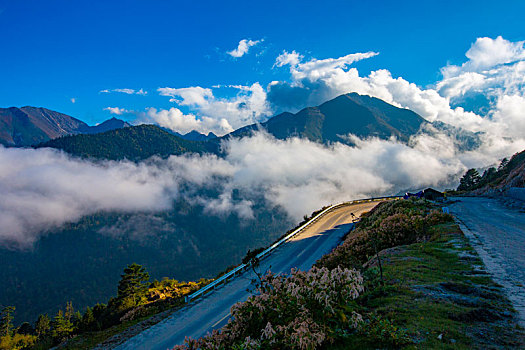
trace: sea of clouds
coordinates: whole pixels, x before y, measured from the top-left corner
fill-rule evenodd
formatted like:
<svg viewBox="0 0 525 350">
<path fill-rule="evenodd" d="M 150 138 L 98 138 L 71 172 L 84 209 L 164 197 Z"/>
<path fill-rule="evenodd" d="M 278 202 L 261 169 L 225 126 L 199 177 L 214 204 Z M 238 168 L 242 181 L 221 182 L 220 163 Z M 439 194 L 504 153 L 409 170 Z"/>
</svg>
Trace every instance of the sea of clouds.
<svg viewBox="0 0 525 350">
<path fill-rule="evenodd" d="M 265 89 L 258 82 L 248 86 L 235 86 L 239 93 L 228 99 L 215 97 L 211 87 L 159 88 L 159 94 L 170 97 L 175 103 L 193 108 L 194 114 L 185 114 L 175 107 L 168 110 L 150 109 L 139 115 L 140 122 L 153 122 L 181 133 L 193 130 L 223 134 L 250 123 L 264 120 L 280 110 L 296 110 L 309 105 L 316 105 L 344 93 L 353 92 L 375 96 L 397 106 L 411 109 L 430 121 L 441 121 L 462 129 L 479 133 L 481 142 L 475 150 L 462 151 L 452 136 L 427 128 L 411 139 L 408 145 L 395 140 L 361 139 L 348 135 L 354 146 L 338 143 L 324 145 L 297 138 L 278 140 L 262 132 L 240 139 L 223 141 L 224 157 L 205 155 L 172 156 L 167 159 L 152 158 L 142 163 L 80 160 L 53 149 L 30 149 L 0 148 L 0 245 L 12 248 L 29 248 L 43 235 L 64 224 L 101 211 L 122 212 L 156 212 L 171 209 L 175 199 L 203 206 L 205 214 L 221 216 L 233 214 L 244 220 L 252 220 L 254 200 L 263 196 L 270 211 L 273 206 L 282 207 L 294 221 L 326 204 L 364 197 L 396 193 L 432 186 L 439 188 L 455 187 L 460 176 L 470 167 L 488 167 L 525 148 L 525 57 L 524 42 L 512 42 L 499 38 L 478 38 L 466 54 L 467 61 L 460 66 L 450 65 L 442 68 L 442 79 L 432 86 L 422 88 L 381 68 L 362 78 L 351 64 L 378 54 L 374 52 L 352 54 L 338 58 L 305 60 L 298 52 L 284 52 L 277 58 L 273 69 L 289 69 L 290 80 L 270 83 Z M 482 96 L 485 105 L 477 109 L 467 105 L 472 96 Z M 236 198 L 235 193 L 242 193 L 242 198 Z"/>
</svg>

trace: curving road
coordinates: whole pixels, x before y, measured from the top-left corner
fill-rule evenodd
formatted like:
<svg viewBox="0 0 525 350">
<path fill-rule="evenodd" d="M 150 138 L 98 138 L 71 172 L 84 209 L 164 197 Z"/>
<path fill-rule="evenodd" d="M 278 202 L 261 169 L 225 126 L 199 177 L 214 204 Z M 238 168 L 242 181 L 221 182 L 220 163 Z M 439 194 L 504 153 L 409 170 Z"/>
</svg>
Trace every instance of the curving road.
<svg viewBox="0 0 525 350">
<path fill-rule="evenodd" d="M 214 329 L 220 328 L 226 324 L 230 316 L 230 307 L 236 303 L 247 299 L 253 286 L 252 282 L 256 277 L 252 271 L 248 270 L 225 285 L 204 297 L 191 303 L 164 320 L 116 347 L 121 350 L 137 350 L 141 349 L 156 350 L 165 350 L 183 342 L 186 336 L 193 338 L 201 337 Z M 263 272 L 269 270 L 275 273 L 289 273 L 292 268 L 307 270 L 323 255 L 331 251 L 352 226 L 352 213 L 358 217 L 364 212 L 368 211 L 378 204 L 378 202 L 368 202 L 340 207 L 326 214 L 295 237 L 282 245 L 261 261 L 259 270 Z"/>
<path fill-rule="evenodd" d="M 457 218 L 463 231 L 467 236 L 496 282 L 502 285 L 514 307 L 518 312 L 520 324 L 525 328 L 525 212 L 514 209 L 510 209 L 493 199 L 482 197 L 461 197 L 448 208 Z"/>
</svg>

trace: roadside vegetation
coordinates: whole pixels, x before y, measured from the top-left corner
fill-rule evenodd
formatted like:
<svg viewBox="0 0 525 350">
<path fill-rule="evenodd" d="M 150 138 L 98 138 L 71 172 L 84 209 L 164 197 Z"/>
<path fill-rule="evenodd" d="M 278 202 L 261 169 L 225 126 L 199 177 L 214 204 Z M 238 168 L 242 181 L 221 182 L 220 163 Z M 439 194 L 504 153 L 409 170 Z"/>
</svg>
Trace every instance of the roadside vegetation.
<svg viewBox="0 0 525 350">
<path fill-rule="evenodd" d="M 256 281 L 257 292 L 246 302 L 235 305 L 232 309 L 233 318 L 223 329 L 200 339 L 192 340 L 174 349 L 316 349 L 439 348 L 445 349 L 522 348 L 523 330 L 514 323 L 514 311 L 499 286 L 494 283 L 483 269 L 483 265 L 450 215 L 442 213 L 437 206 L 423 199 L 385 201 L 363 216 L 355 230 L 349 233 L 342 244 L 323 257 L 308 271 L 293 270 L 290 276 L 267 274 Z M 138 326 L 143 328 L 156 323 L 184 304 L 183 297 L 212 281 L 203 279 L 198 282 L 181 282 L 170 279 L 150 282 L 150 276 L 142 265 L 131 264 L 124 270 L 117 287 L 117 295 L 105 304 L 98 304 L 79 313 L 70 302 L 54 316 L 40 315 L 34 325 L 27 323 L 13 327 L 14 307 L 3 307 L 0 319 L 0 349 L 47 349 L 57 345 L 63 349 L 90 349 L 115 335 Z M 251 262 L 257 251 L 249 251 L 242 262 Z"/>
<path fill-rule="evenodd" d="M 66 349 L 89 349 L 109 337 L 131 326 L 156 314 L 183 304 L 185 295 L 193 292 L 211 281 L 203 279 L 197 282 L 181 282 L 171 279 L 156 280 L 151 283 L 149 274 L 143 266 L 133 263 L 125 268 L 117 287 L 117 296 L 109 300 L 107 304 L 98 304 L 93 307 L 88 307 L 83 313 L 75 310 L 71 302 L 67 303 L 65 310 L 59 310 L 55 316 L 51 317 L 46 314 L 40 315 L 34 325 L 25 322 L 20 326 L 15 328 L 12 323 L 15 310 L 12 306 L 3 308 L 0 320 L 0 349 L 47 349 L 65 342 L 60 347 Z"/>
<path fill-rule="evenodd" d="M 188 340 L 186 344 L 174 349 L 317 349 L 437 348 L 444 349 L 521 348 L 524 331 L 515 324 L 513 309 L 501 290 L 483 270 L 483 265 L 450 215 L 443 213 L 427 200 L 412 200 L 384 202 L 365 215 L 355 230 L 348 235 L 342 244 L 321 259 L 308 271 L 292 271 L 290 276 L 268 274 L 262 278 L 257 287 L 257 292 L 245 302 L 236 304 L 232 309 L 232 318 L 223 329 L 196 340 Z"/>
<path fill-rule="evenodd" d="M 160 281 L 155 280 L 151 283 L 149 274 L 143 266 L 133 263 L 125 268 L 117 287 L 117 296 L 110 299 L 107 304 L 99 303 L 82 311 L 75 310 L 71 302 L 66 303 L 64 310 L 59 310 L 53 317 L 46 314 L 40 314 L 34 323 L 25 322 L 16 328 L 13 321 L 16 310 L 14 306 L 7 306 L 0 309 L 0 350 L 15 349 L 29 349 L 42 350 L 57 346 L 62 349 L 90 349 L 103 342 L 126 331 L 134 332 L 133 327 L 140 329 L 148 327 L 160 321 L 183 305 L 185 296 L 192 293 L 206 285 L 215 279 L 201 279 L 197 282 L 180 282 L 176 280 L 165 278 Z M 258 263 L 253 258 L 265 248 L 259 248 L 248 252 L 241 262 L 248 263 L 255 269 Z M 326 207 L 324 207 L 308 216 L 306 214 L 298 225 L 276 240 L 280 240 L 286 235 L 308 222 Z M 216 276 L 217 279 L 237 266 L 233 264 Z"/>
<path fill-rule="evenodd" d="M 480 175 L 477 169 L 472 168 L 468 170 L 461 179 L 457 191 L 462 192 L 476 191 L 477 192 L 488 192 L 496 190 L 503 190 L 509 187 L 525 187 L 525 151 L 513 155 L 511 159 L 504 158 L 497 168 L 491 167 L 487 169 Z"/>
</svg>

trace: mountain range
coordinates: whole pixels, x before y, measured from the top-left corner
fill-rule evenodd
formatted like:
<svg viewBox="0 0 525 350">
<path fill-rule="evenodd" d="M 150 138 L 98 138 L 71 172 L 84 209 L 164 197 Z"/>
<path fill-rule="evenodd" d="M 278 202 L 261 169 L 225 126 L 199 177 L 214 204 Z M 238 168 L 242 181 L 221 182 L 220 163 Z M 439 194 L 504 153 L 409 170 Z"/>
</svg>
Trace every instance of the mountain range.
<svg viewBox="0 0 525 350">
<path fill-rule="evenodd" d="M 219 145 L 210 143 L 198 141 L 191 141 L 175 135 L 155 125 L 142 124 L 141 125 L 118 129 L 96 134 L 86 134 L 66 136 L 50 140 L 35 146 L 36 148 L 49 147 L 59 149 L 73 155 L 85 158 L 90 158 L 116 160 L 121 160 L 126 159 L 134 161 L 139 161 L 153 156 L 166 157 L 170 155 L 178 155 L 186 153 L 216 153 Z"/>
<path fill-rule="evenodd" d="M 131 126 L 127 122 L 114 118 L 108 120 L 95 126 L 90 126 L 80 120 L 65 114 L 40 107 L 31 107 L 27 106 L 19 108 L 15 107 L 5 108 L 0 108 L 0 144 L 17 147 L 28 146 L 36 144 L 67 135 L 84 134 L 93 134 Z"/>
<path fill-rule="evenodd" d="M 322 143 L 342 142 L 348 144 L 353 144 L 347 135 L 351 134 L 361 137 L 378 137 L 382 139 L 396 138 L 405 143 L 425 125 L 431 124 L 411 110 L 396 107 L 376 98 L 355 93 L 342 95 L 315 107 L 307 107 L 294 114 L 287 112 L 279 114 L 262 123 L 245 126 L 219 138 L 212 133 L 205 135 L 195 131 L 183 134 L 153 125 L 145 125 L 131 126 L 125 122 L 114 118 L 95 126 L 89 126 L 78 119 L 42 108 L 27 107 L 0 109 L 0 140 L 4 145 L 19 146 L 51 147 L 61 149 L 71 154 L 84 157 L 139 160 L 155 155 L 164 156 L 189 152 L 201 152 L 220 153 L 220 141 L 233 137 L 241 137 L 248 136 L 259 130 L 263 130 L 279 139 L 286 139 L 290 137 L 299 137 Z"/>
</svg>

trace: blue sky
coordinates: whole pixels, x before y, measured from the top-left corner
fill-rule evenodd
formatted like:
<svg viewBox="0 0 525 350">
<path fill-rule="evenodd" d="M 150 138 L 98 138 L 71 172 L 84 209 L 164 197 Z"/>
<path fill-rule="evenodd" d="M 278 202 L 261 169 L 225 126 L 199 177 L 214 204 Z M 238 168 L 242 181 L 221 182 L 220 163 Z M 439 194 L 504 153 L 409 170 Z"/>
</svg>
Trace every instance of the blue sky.
<svg viewBox="0 0 525 350">
<path fill-rule="evenodd" d="M 401 77 L 423 88 L 441 79 L 440 68 L 448 64 L 459 65 L 466 61 L 465 53 L 479 37 L 502 37 L 511 42 L 525 40 L 523 17 L 525 2 L 519 1 L 304 1 L 266 1 L 257 3 L 248 1 L 46 1 L 0 0 L 0 107 L 33 105 L 45 107 L 72 115 L 93 125 L 112 116 L 106 107 L 116 107 L 134 112 L 117 115 L 124 119 L 133 120 L 137 114 L 153 107 L 158 111 L 176 107 L 185 113 L 194 113 L 199 119 L 207 113 L 190 102 L 179 106 L 168 97 L 159 95 L 158 88 L 212 87 L 218 85 L 251 85 L 257 82 L 264 88 L 272 81 L 289 81 L 290 72 L 287 66 L 275 67 L 276 58 L 285 51 L 289 53 L 295 51 L 303 56 L 303 60 L 335 58 L 358 52 L 378 52 L 378 55 L 352 64 L 363 76 L 376 69 L 388 69 L 394 77 Z M 241 57 L 236 58 L 226 53 L 236 48 L 241 39 L 260 41 Z M 224 98 L 237 93 L 235 88 L 214 90 L 215 98 Z M 116 89 L 144 90 L 147 95 L 100 91 Z M 273 113 L 276 109 L 266 109 L 264 113 Z"/>
</svg>

